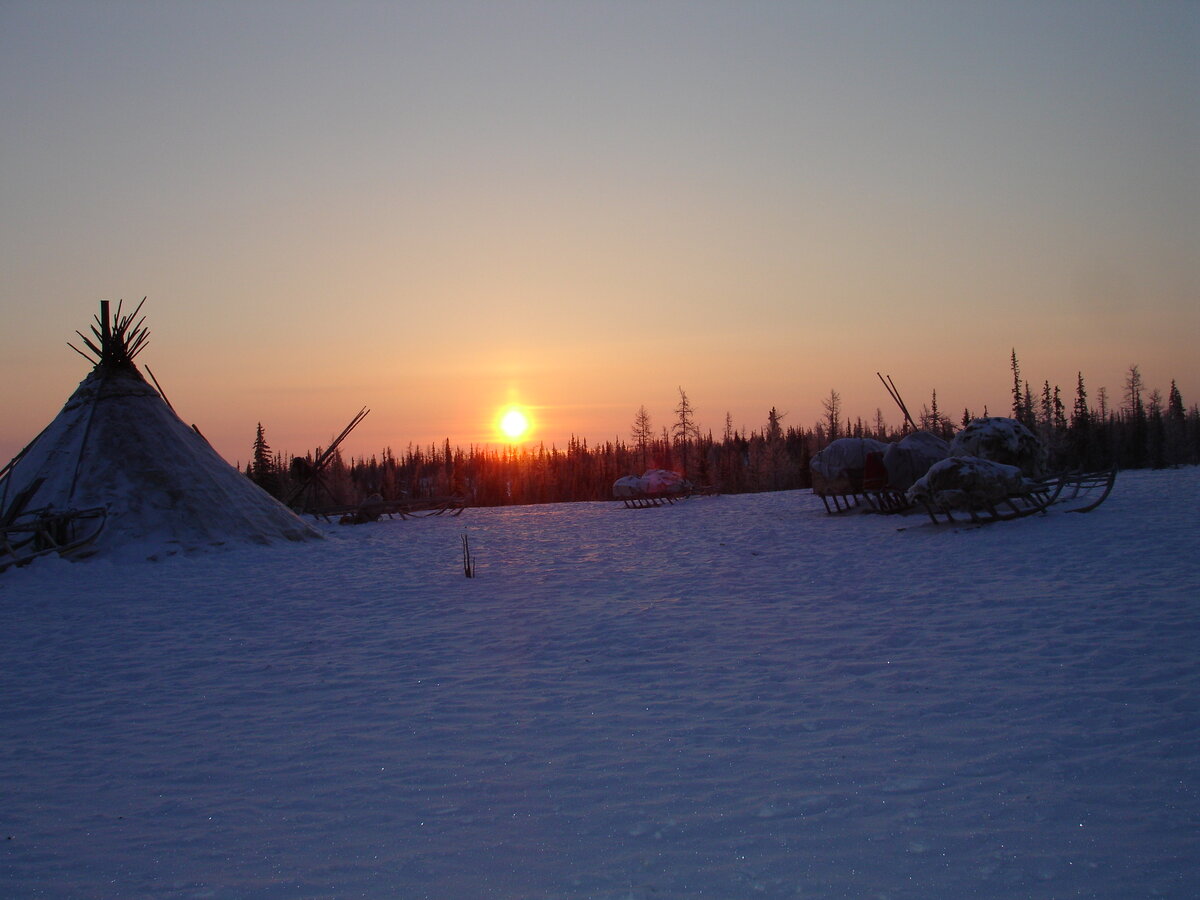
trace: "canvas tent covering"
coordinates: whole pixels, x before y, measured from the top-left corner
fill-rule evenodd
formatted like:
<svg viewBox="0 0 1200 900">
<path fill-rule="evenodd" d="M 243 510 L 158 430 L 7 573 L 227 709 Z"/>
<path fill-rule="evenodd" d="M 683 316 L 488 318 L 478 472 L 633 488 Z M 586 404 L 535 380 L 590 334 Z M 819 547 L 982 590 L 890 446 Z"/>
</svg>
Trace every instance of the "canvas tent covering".
<svg viewBox="0 0 1200 900">
<path fill-rule="evenodd" d="M 132 359 L 145 345 L 147 333 L 133 315 L 108 317 L 107 303 L 102 303 L 91 340 L 84 336 L 95 365 L 50 425 L 13 461 L 0 481 L 0 509 L 8 509 L 14 498 L 41 480 L 24 507 L 64 511 L 94 507 L 107 508 L 107 525 L 88 550 L 98 553 L 123 549 L 150 558 L 217 545 L 319 538 L 319 533 L 220 457 L 201 435 L 176 415 L 160 393 L 144 379 Z"/>
</svg>

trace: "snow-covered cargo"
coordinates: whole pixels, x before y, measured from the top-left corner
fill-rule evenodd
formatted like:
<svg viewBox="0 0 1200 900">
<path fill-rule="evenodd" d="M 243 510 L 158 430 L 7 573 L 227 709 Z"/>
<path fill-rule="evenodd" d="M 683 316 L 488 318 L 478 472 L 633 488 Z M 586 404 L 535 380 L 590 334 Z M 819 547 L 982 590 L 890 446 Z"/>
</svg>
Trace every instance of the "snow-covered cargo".
<svg viewBox="0 0 1200 900">
<path fill-rule="evenodd" d="M 949 445 L 945 440 L 928 431 L 916 431 L 905 436 L 898 442 L 887 445 L 883 458 L 887 474 L 887 488 L 898 491 L 906 491 L 936 463 L 946 458 L 949 454 Z"/>
<path fill-rule="evenodd" d="M 810 460 L 810 472 L 814 491 L 820 494 L 851 494 L 861 492 L 864 488 L 864 475 L 868 467 L 872 467 L 880 483 L 885 476 L 882 461 L 888 444 L 869 438 L 841 438 L 832 442 Z M 881 483 L 877 487 L 885 486 Z"/>
<path fill-rule="evenodd" d="M 1021 490 L 1025 483 L 1022 471 L 1017 467 L 977 457 L 951 457 L 934 464 L 907 492 L 909 500 L 948 509 L 975 509 L 994 504 Z"/>
<path fill-rule="evenodd" d="M 1036 478 L 1043 474 L 1045 465 L 1045 451 L 1040 439 L 1018 420 L 1002 417 L 975 418 L 951 440 L 949 451 L 950 457 L 976 457 L 1018 467 L 1024 475 Z"/>
<path fill-rule="evenodd" d="M 613 486 L 613 494 L 615 498 L 622 499 L 647 495 L 672 495 L 686 493 L 693 486 L 678 473 L 660 468 L 646 471 L 642 476 L 625 476 L 617 480 Z"/>
</svg>

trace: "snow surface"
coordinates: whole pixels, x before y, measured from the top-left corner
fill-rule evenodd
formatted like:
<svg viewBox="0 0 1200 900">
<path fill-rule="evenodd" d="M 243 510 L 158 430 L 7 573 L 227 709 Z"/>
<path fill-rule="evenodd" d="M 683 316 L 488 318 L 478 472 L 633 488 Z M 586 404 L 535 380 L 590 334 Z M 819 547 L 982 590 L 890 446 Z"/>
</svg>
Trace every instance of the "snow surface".
<svg viewBox="0 0 1200 900">
<path fill-rule="evenodd" d="M 1200 470 L 1122 473 L 1110 500 L 1089 515 L 1050 514 L 982 527 L 933 526 L 924 517 L 828 516 L 810 492 L 700 498 L 648 511 L 607 503 L 469 510 L 461 517 L 325 528 L 329 541 L 216 551 L 152 562 L 44 560 L 0 576 L 4 681 L 0 713 L 0 897 L 430 898 L 873 897 L 912 898 L 1193 897 L 1200 882 L 1200 559 Z M 467 534 L 479 577 L 463 578 L 461 536 Z"/>
</svg>

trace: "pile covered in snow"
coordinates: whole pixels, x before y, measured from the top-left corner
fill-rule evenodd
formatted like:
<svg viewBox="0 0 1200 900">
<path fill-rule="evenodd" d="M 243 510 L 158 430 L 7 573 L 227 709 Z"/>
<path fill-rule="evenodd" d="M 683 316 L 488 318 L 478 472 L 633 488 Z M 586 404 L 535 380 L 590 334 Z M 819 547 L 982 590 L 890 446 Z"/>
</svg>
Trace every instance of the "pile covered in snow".
<svg viewBox="0 0 1200 900">
<path fill-rule="evenodd" d="M 810 459 L 810 472 L 814 491 L 818 493 L 837 494 L 857 493 L 863 490 L 865 479 L 873 483 L 869 486 L 882 487 L 885 476 L 883 457 L 888 445 L 870 438 L 841 438 L 832 442 Z"/>
<path fill-rule="evenodd" d="M 1025 479 L 1019 468 L 976 457 L 950 457 L 934 464 L 906 493 L 911 501 L 929 503 L 936 507 L 955 509 L 977 509 L 993 504 L 1022 489 Z"/>
<path fill-rule="evenodd" d="M 884 466 L 887 472 L 887 488 L 898 491 L 905 491 L 913 485 L 915 481 L 925 474 L 933 464 L 946 458 L 949 452 L 947 442 L 933 433 L 926 431 L 917 431 L 904 436 L 900 441 L 888 445 L 883 457 Z"/>
<path fill-rule="evenodd" d="M 999 417 L 976 418 L 953 437 L 949 450 L 949 456 L 974 457 L 1018 467 L 1026 476 L 1037 477 L 1045 473 L 1045 452 L 1041 441 L 1020 422 L 1011 418 Z"/>
<path fill-rule="evenodd" d="M 995 503 L 1023 489 L 1028 478 L 1035 478 L 1042 474 L 1045 455 L 1040 440 L 1016 419 L 989 416 L 973 420 L 955 436 L 948 448 L 949 456 L 930 466 L 925 474 L 913 482 L 906 493 L 910 500 L 948 509 L 979 509 Z"/>
<path fill-rule="evenodd" d="M 833 441 L 810 460 L 810 472 L 814 491 L 819 494 L 852 494 L 864 491 L 888 489 L 898 491 L 906 490 L 937 461 L 947 458 L 948 446 L 944 440 L 927 431 L 918 431 L 909 434 L 896 443 L 886 443 L 867 438 L 844 438 Z"/>
<path fill-rule="evenodd" d="M 613 496 L 618 499 L 631 498 L 649 495 L 673 495 L 686 493 L 692 489 L 692 484 L 676 472 L 660 469 L 646 471 L 642 476 L 626 476 L 619 479 L 613 484 Z"/>
</svg>

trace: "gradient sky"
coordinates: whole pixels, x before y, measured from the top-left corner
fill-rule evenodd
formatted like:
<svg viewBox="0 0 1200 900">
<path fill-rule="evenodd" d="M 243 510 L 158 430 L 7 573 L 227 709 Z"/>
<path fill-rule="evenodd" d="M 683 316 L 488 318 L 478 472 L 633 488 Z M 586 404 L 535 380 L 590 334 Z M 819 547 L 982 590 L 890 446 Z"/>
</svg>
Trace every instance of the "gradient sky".
<svg viewBox="0 0 1200 900">
<path fill-rule="evenodd" d="M 1188 406 L 1200 399 L 1200 9 L 1198 2 L 545 2 L 0 2 L 0 456 L 7 459 L 50 421 L 90 366 L 66 347 L 106 299 L 146 300 L 151 342 L 143 355 L 177 410 L 232 461 L 245 461 L 260 420 L 274 449 L 296 453 L 327 442 L 363 404 L 373 409 L 347 446 L 355 454 L 432 442 L 497 442 L 496 413 L 509 400 L 532 407 L 538 441 L 626 439 L 639 404 L 661 428 L 685 387 L 703 428 L 761 428 L 772 405 L 810 427 L 833 388 L 850 416 L 900 418 L 874 373 L 891 373 L 915 412 L 935 388 L 943 411 L 1008 412 L 1012 348 L 1036 390 L 1046 378 L 1073 399 L 1076 371 L 1118 400 L 1125 369 L 1137 362 L 1149 389 L 1177 383 Z"/>
</svg>

